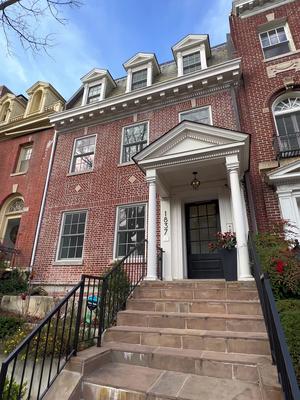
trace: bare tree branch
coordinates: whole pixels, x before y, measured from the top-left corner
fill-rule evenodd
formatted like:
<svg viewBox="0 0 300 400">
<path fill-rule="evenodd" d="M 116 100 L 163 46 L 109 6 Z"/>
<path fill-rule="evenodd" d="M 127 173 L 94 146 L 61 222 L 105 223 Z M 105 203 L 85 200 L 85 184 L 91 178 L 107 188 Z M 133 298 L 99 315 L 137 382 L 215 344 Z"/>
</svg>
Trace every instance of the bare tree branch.
<svg viewBox="0 0 300 400">
<path fill-rule="evenodd" d="M 29 49 L 34 52 L 38 52 L 41 50 L 46 50 L 53 45 L 54 34 L 52 33 L 40 34 L 37 32 L 42 31 L 41 24 L 47 19 L 51 18 L 62 24 L 66 24 L 66 19 L 62 17 L 61 12 L 63 8 L 70 7 L 68 8 L 78 7 L 82 4 L 80 0 L 0 0 L 0 30 L 2 30 L 6 43 L 8 51 L 10 51 L 13 37 L 16 35 L 25 50 Z"/>
</svg>

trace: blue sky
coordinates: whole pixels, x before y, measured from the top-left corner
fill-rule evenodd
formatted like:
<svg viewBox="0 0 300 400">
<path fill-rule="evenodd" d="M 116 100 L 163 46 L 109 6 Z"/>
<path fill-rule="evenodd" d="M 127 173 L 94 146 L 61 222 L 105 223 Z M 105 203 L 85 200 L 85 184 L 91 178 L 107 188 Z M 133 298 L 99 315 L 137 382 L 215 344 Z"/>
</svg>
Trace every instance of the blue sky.
<svg viewBox="0 0 300 400">
<path fill-rule="evenodd" d="M 39 28 L 42 32 L 56 32 L 55 45 L 48 50 L 49 55 L 42 53 L 35 55 L 23 50 L 15 39 L 13 43 L 13 54 L 9 56 L 4 45 L 4 38 L 0 36 L 0 84 L 4 84 L 17 94 L 21 93 L 26 94 L 26 89 L 39 80 L 50 82 L 67 100 L 80 86 L 80 78 L 95 67 L 109 69 L 113 77 L 117 78 L 126 75 L 122 64 L 137 52 L 155 52 L 160 63 L 172 60 L 171 46 L 186 35 L 190 33 L 209 33 L 212 46 L 224 42 L 229 28 L 228 18 L 231 8 L 232 0 L 85 0 L 85 4 L 79 8 L 64 10 L 64 15 L 68 20 L 67 25 L 61 25 L 49 19 L 43 19 L 42 24 Z"/>
</svg>

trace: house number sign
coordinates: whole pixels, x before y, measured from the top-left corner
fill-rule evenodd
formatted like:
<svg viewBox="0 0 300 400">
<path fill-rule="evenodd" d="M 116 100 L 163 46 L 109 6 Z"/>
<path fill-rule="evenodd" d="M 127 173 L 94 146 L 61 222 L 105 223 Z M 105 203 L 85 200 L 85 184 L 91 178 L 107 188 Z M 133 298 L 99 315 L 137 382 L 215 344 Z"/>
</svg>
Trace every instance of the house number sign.
<svg viewBox="0 0 300 400">
<path fill-rule="evenodd" d="M 169 223 L 168 217 L 167 215 L 167 211 L 164 212 L 163 224 L 164 240 L 168 240 Z"/>
</svg>

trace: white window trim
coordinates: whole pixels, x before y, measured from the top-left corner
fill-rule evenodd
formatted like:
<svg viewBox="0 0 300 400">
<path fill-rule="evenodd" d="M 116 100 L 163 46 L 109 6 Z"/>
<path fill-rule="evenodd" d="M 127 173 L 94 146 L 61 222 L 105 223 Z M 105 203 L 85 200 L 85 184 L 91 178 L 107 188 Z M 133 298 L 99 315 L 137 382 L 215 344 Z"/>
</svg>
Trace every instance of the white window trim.
<svg viewBox="0 0 300 400">
<path fill-rule="evenodd" d="M 148 87 L 152 85 L 153 81 L 153 69 L 152 62 L 148 62 L 148 63 L 137 66 L 138 67 L 129 68 L 127 72 L 126 89 L 126 93 L 133 92 L 144 89 L 146 87 Z M 132 90 L 132 77 L 133 73 L 146 69 L 147 71 L 147 82 L 146 86 L 139 89 L 136 89 Z"/>
<path fill-rule="evenodd" d="M 15 170 L 14 175 L 22 175 L 27 173 L 29 168 L 29 164 L 32 156 L 33 147 L 33 143 L 29 143 L 27 144 L 22 144 L 20 150 L 18 160 Z M 32 148 L 31 154 L 29 159 L 28 162 L 28 167 L 25 171 L 21 171 L 19 170 L 21 163 L 21 156 L 24 152 L 26 148 Z"/>
<path fill-rule="evenodd" d="M 114 235 L 113 254 L 113 260 L 120 260 L 124 257 L 117 257 L 116 253 L 117 251 L 117 237 L 118 229 L 117 231 L 118 223 L 119 208 L 124 207 L 136 206 L 143 205 L 145 206 L 145 239 L 147 239 L 148 227 L 148 203 L 146 202 L 138 202 L 136 203 L 120 204 L 115 207 L 115 213 L 116 211 L 115 220 L 115 228 Z"/>
<path fill-rule="evenodd" d="M 136 126 L 147 123 L 147 129 L 148 133 L 147 138 L 147 145 L 149 145 L 150 133 L 150 121 L 148 120 L 144 121 L 139 121 L 139 122 L 122 127 L 121 140 L 121 147 L 120 152 L 119 165 L 121 166 L 130 165 L 134 164 L 134 161 L 124 162 L 122 162 L 123 150 L 124 133 L 126 128 L 130 128 Z"/>
<path fill-rule="evenodd" d="M 76 265 L 76 263 L 82 263 L 84 259 L 85 241 L 86 236 L 88 219 L 89 213 L 87 209 L 77 209 L 75 210 L 65 210 L 61 212 L 60 224 L 59 235 L 58 245 L 56 250 L 55 261 L 54 263 L 59 265 L 60 264 L 65 264 Z M 66 214 L 78 213 L 82 213 L 80 212 L 86 212 L 86 216 L 84 234 L 83 246 L 82 253 L 82 257 L 80 258 L 75 258 L 71 259 L 69 258 L 59 259 L 59 255 L 62 236 L 62 232 Z"/>
<path fill-rule="evenodd" d="M 300 91 L 289 91 L 278 97 L 276 99 L 273 103 L 272 108 L 272 113 L 273 119 L 275 126 L 276 131 L 276 135 L 279 136 L 279 133 L 276 119 L 276 115 L 281 115 L 289 114 L 293 113 L 289 110 L 280 112 L 278 110 L 277 112 L 274 110 L 276 105 L 281 101 L 293 96 L 298 97 L 300 97 Z"/>
<path fill-rule="evenodd" d="M 95 163 L 96 156 L 97 140 L 97 134 L 89 134 L 91 135 L 81 136 L 79 137 L 74 139 L 73 147 L 72 151 L 71 162 L 70 161 L 68 176 L 78 175 L 88 173 L 93 172 Z M 95 141 L 94 160 L 93 165 L 91 169 L 86 171 L 76 172 L 72 172 L 72 168 L 74 156 L 75 154 L 76 142 L 79 140 L 89 138 L 95 136 Z"/>
<path fill-rule="evenodd" d="M 259 32 L 259 39 L 262 53 L 265 61 L 270 61 L 273 59 L 275 59 L 287 56 L 291 53 L 295 52 L 296 50 L 294 42 L 287 22 L 283 23 L 281 22 L 271 28 Z M 284 28 L 285 33 L 288 41 L 290 50 L 288 52 L 272 57 L 267 58 L 265 55 L 261 37 L 261 35 L 275 29 L 282 28 L 280 27 Z"/>
<path fill-rule="evenodd" d="M 200 52 L 201 70 L 203 70 L 207 68 L 207 64 L 206 51 L 205 44 L 201 44 L 200 46 L 194 47 L 187 50 L 181 51 L 178 52 L 176 56 L 177 58 L 178 77 L 182 76 L 186 76 L 190 74 L 184 74 L 183 71 L 183 57 L 197 52 L 199 51 Z M 200 71 L 195 71 L 195 73 L 199 72 Z"/>
<path fill-rule="evenodd" d="M 101 85 L 101 89 L 99 99 L 98 101 L 101 101 L 105 99 L 105 95 L 106 91 L 107 81 L 106 77 L 103 77 L 103 78 L 87 83 L 84 84 L 84 92 L 81 106 L 91 104 L 87 102 L 88 100 L 88 94 L 90 89 L 95 86 Z"/>
<path fill-rule="evenodd" d="M 209 111 L 209 117 L 210 121 L 209 125 L 213 125 L 212 110 L 212 109 L 211 105 L 206 105 L 208 106 L 204 106 L 193 108 L 179 112 L 178 114 L 178 118 L 179 122 L 182 122 L 184 120 L 181 120 L 181 115 L 187 113 L 204 109 L 208 109 Z"/>
</svg>

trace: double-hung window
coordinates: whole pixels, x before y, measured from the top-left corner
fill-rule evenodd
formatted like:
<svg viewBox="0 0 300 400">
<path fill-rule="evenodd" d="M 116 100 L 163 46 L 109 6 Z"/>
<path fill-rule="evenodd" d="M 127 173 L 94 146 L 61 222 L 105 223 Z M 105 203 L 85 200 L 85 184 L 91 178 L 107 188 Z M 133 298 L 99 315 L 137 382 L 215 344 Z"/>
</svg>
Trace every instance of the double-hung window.
<svg viewBox="0 0 300 400">
<path fill-rule="evenodd" d="M 29 163 L 32 153 L 32 149 L 33 147 L 31 143 L 30 145 L 26 145 L 22 146 L 20 150 L 19 157 L 15 173 L 26 173 L 29 167 Z"/>
<path fill-rule="evenodd" d="M 122 152 L 121 162 L 124 163 L 130 162 L 133 156 L 147 146 L 148 142 L 148 122 L 138 124 L 134 125 L 123 128 Z"/>
<path fill-rule="evenodd" d="M 116 239 L 116 247 L 115 254 L 117 258 L 126 256 L 129 251 L 133 249 L 135 245 L 141 242 L 145 239 L 145 220 L 146 204 L 132 204 L 130 205 L 119 206 L 117 209 L 117 216 Z M 142 248 L 138 250 L 138 254 L 142 255 L 144 250 L 143 245 Z"/>
<path fill-rule="evenodd" d="M 60 238 L 59 245 L 58 260 L 70 260 L 75 259 L 79 260 L 82 259 L 85 229 L 87 212 L 85 211 L 73 211 L 71 212 L 65 212 L 63 215 Z"/>
<path fill-rule="evenodd" d="M 80 173 L 89 171 L 93 169 L 94 161 L 95 148 L 96 136 L 88 136 L 90 137 L 79 138 L 75 140 L 73 153 L 71 169 L 70 173 Z"/>
<path fill-rule="evenodd" d="M 97 85 L 89 87 L 87 101 L 88 104 L 96 102 L 100 100 L 101 92 L 102 85 L 100 84 Z"/>
<path fill-rule="evenodd" d="M 266 32 L 260 33 L 260 39 L 262 48 L 266 59 L 283 54 L 287 53 L 291 51 L 290 42 L 288 38 L 287 30 L 285 26 L 280 26 L 282 27 L 275 28 Z"/>
<path fill-rule="evenodd" d="M 181 112 L 179 117 L 181 121 L 185 120 L 190 121 L 192 121 L 205 124 L 210 124 L 212 123 L 211 118 L 210 107 L 201 107 L 203 108 L 193 109 L 185 112 Z"/>
<path fill-rule="evenodd" d="M 197 51 L 197 52 L 183 56 L 183 74 L 186 74 L 194 72 L 201 69 L 201 62 L 200 55 L 200 51 Z"/>
<path fill-rule="evenodd" d="M 132 73 L 132 82 L 131 89 L 133 90 L 148 86 L 147 85 L 147 73 L 148 73 L 147 69 L 142 69 L 144 70 L 137 71 Z"/>
</svg>

